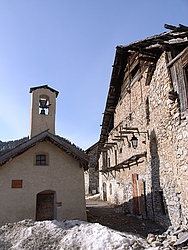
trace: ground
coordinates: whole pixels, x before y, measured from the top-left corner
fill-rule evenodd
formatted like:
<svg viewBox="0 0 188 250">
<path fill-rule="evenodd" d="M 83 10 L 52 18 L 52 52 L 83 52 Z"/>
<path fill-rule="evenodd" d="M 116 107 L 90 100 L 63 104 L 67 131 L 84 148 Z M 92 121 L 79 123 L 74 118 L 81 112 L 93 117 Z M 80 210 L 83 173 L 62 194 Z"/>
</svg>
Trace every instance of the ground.
<svg viewBox="0 0 188 250">
<path fill-rule="evenodd" d="M 96 222 L 100 223 L 100 224 L 119 231 L 124 232 L 129 232 L 134 234 L 138 234 L 143 237 L 146 238 L 149 233 L 160 234 L 162 234 L 165 230 L 163 227 L 150 220 L 145 220 L 140 218 L 134 217 L 130 214 L 125 214 L 122 207 L 120 206 L 115 206 L 108 204 L 108 203 L 101 200 L 97 197 L 98 198 L 91 198 L 87 199 L 86 200 L 86 205 L 88 220 L 88 222 Z"/>
<path fill-rule="evenodd" d="M 33 221 L 29 219 L 13 223 L 8 223 L 1 227 L 0 228 L 0 250 L 13 250 L 17 249 L 22 250 L 47 249 L 61 250 L 65 249 L 68 250 L 77 249 L 86 250 L 91 249 L 95 250 L 102 249 L 115 250 L 113 249 L 123 250 L 128 249 L 133 250 L 142 250 L 146 249 L 151 250 L 158 249 L 188 249 L 187 246 L 188 235 L 186 227 L 185 229 L 176 231 L 172 228 L 167 230 L 163 235 L 156 235 L 162 233 L 165 229 L 149 220 L 142 220 L 125 213 L 121 206 L 111 206 L 107 203 L 96 199 L 92 200 L 87 200 L 87 210 L 89 223 L 87 222 L 75 220 L 68 220 L 58 221 L 54 220 L 50 221 Z M 147 236 L 150 233 L 155 233 Z"/>
</svg>

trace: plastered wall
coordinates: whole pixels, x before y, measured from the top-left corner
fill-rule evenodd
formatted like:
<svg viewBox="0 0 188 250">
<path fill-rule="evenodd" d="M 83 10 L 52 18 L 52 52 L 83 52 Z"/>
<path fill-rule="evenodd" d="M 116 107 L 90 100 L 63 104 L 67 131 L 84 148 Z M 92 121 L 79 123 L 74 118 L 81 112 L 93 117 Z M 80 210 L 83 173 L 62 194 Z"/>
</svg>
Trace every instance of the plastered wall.
<svg viewBox="0 0 188 250">
<path fill-rule="evenodd" d="M 57 220 L 70 219 L 86 220 L 86 216 L 84 188 L 84 172 L 82 168 L 80 168 L 79 163 L 60 149 L 48 142 L 41 142 L 29 149 L 29 150 L 7 163 L 0 168 L 0 195 L 1 199 L 0 206 L 0 225 L 9 222 L 13 222 L 29 218 L 35 220 L 36 218 L 36 197 L 38 193 L 47 190 L 53 190 L 56 194 L 56 202 L 61 203 L 60 208 L 55 205 L 56 217 Z M 48 153 L 49 159 L 49 166 L 35 166 L 35 154 Z M 11 188 L 12 180 L 22 180 L 23 184 L 22 188 Z"/>
</svg>

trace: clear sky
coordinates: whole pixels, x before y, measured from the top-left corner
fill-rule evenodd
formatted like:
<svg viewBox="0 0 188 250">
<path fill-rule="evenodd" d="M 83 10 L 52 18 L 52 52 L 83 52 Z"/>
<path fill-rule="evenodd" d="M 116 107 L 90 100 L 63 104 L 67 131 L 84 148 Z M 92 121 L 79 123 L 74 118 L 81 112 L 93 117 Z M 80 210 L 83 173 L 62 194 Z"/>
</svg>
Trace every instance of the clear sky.
<svg viewBox="0 0 188 250">
<path fill-rule="evenodd" d="M 163 28 L 165 23 L 177 26 L 181 23 L 188 26 L 188 0 L 0 0 L 0 140 L 5 141 L 18 139 L 29 135 L 30 123 L 30 111 L 31 97 L 29 93 L 30 87 L 46 84 L 60 92 L 57 101 L 56 126 L 56 134 L 64 137 L 85 150 L 99 139 L 102 120 L 110 81 L 116 45 L 125 45 L 138 40 L 167 31 Z"/>
</svg>

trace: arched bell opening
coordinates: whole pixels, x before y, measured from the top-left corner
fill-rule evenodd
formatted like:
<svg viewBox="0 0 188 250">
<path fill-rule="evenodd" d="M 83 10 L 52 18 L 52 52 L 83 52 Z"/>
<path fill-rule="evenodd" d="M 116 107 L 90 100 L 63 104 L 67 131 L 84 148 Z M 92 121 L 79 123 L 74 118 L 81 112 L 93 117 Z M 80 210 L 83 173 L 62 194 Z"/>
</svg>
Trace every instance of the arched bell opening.
<svg viewBox="0 0 188 250">
<path fill-rule="evenodd" d="M 49 109 L 50 105 L 49 96 L 45 95 L 40 95 L 39 100 L 39 114 L 44 115 L 49 115 Z"/>
</svg>

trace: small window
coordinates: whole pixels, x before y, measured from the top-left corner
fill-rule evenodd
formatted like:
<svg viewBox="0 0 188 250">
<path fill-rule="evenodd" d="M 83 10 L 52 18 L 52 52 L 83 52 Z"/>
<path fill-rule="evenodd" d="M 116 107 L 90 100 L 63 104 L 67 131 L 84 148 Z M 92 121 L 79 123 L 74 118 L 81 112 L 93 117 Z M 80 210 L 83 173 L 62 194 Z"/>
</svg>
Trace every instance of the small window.
<svg viewBox="0 0 188 250">
<path fill-rule="evenodd" d="M 110 158 L 108 158 L 108 167 L 110 167 Z"/>
<path fill-rule="evenodd" d="M 36 155 L 36 165 L 46 165 L 46 155 Z"/>
<path fill-rule="evenodd" d="M 146 117 L 146 123 L 148 126 L 150 121 L 150 117 L 149 104 L 149 98 L 147 97 L 145 105 Z"/>
<path fill-rule="evenodd" d="M 117 150 L 115 150 L 115 165 L 117 165 Z"/>
<path fill-rule="evenodd" d="M 102 164 L 103 170 L 107 168 L 107 152 L 103 152 L 102 162 L 103 161 L 102 163 L 103 165 Z"/>
</svg>

